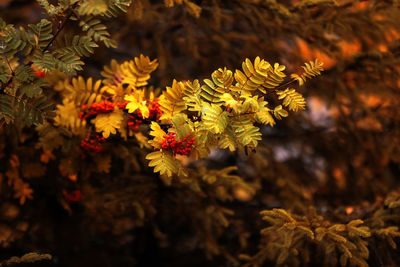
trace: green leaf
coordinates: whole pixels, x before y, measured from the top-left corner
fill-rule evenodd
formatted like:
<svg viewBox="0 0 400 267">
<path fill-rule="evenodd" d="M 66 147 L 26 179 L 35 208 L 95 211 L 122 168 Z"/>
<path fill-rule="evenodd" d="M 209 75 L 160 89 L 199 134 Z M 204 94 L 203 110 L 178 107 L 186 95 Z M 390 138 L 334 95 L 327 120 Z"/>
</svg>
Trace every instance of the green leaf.
<svg viewBox="0 0 400 267">
<path fill-rule="evenodd" d="M 53 37 L 52 28 L 52 23 L 46 19 L 42 19 L 39 23 L 35 24 L 32 24 L 28 25 L 28 27 L 33 35 L 33 40 L 34 44 L 40 48 L 43 48 L 47 46 L 49 42 Z"/>
<path fill-rule="evenodd" d="M 132 1 L 130 0 L 112 0 L 107 4 L 109 5 L 107 11 L 105 12 L 104 13 L 105 16 L 110 17 L 116 17 L 122 12 L 126 13 L 128 9 L 128 8 Z"/>
<path fill-rule="evenodd" d="M 80 21 L 79 24 L 83 31 L 87 32 L 87 36 L 91 38 L 93 38 L 94 41 L 99 42 L 99 41 L 104 43 L 106 47 L 116 47 L 117 45 L 115 41 L 110 39 L 110 34 L 107 30 L 107 27 L 101 23 L 100 19 L 93 18 L 89 16 L 85 19 Z"/>
<path fill-rule="evenodd" d="M 11 24 L 6 24 L 1 18 L 0 21 L 0 51 L 2 56 L 6 56 L 9 59 L 14 55 L 25 48 L 27 44 L 27 41 L 22 39 L 21 36 L 20 32 L 16 30 L 14 26 Z"/>
<path fill-rule="evenodd" d="M 56 50 L 57 51 L 54 51 L 56 55 L 63 56 L 63 55 L 75 53 L 76 55 L 80 57 L 84 56 L 87 57 L 94 53 L 94 48 L 98 47 L 98 46 L 91 38 L 87 36 L 82 36 L 76 35 L 71 39 L 70 39 L 66 37 L 64 41 L 64 47 Z M 60 45 L 61 47 L 61 42 Z"/>
</svg>

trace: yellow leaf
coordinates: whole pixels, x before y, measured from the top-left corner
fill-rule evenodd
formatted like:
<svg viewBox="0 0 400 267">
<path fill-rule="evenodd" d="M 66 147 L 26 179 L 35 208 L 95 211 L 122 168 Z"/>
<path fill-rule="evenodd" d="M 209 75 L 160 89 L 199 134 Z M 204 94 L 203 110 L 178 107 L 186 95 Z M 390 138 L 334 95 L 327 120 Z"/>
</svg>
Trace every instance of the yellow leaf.
<svg viewBox="0 0 400 267">
<path fill-rule="evenodd" d="M 282 117 L 286 117 L 288 116 L 288 112 L 282 108 L 282 105 L 280 105 L 276 107 L 275 108 L 273 112 L 275 117 L 279 120 L 283 119 L 282 118 Z"/>
<path fill-rule="evenodd" d="M 150 148 L 152 147 L 149 145 L 148 138 L 140 132 L 135 132 L 134 135 L 136 138 L 140 147 L 141 148 L 145 148 L 143 147 Z"/>
<path fill-rule="evenodd" d="M 126 108 L 127 108 L 129 113 L 133 113 L 134 112 L 138 109 L 140 105 L 136 98 L 132 95 L 127 95 L 123 98 L 128 101 L 128 105 L 127 103 Z"/>
<path fill-rule="evenodd" d="M 189 13 L 193 16 L 197 18 L 199 18 L 200 17 L 201 9 L 202 11 L 201 7 L 190 1 L 185 1 L 185 3 Z"/>
<path fill-rule="evenodd" d="M 156 148 L 160 148 L 160 144 L 164 139 L 165 134 L 166 136 L 166 132 L 162 130 L 158 123 L 154 122 L 151 122 L 150 129 L 151 127 L 150 135 L 154 137 L 154 139 L 148 141 L 152 146 Z"/>
<path fill-rule="evenodd" d="M 230 93 L 224 93 L 221 97 L 221 101 L 222 99 L 225 103 L 225 106 L 232 108 L 235 112 L 237 112 L 241 105 L 241 103 L 235 99 L 233 97 Z"/>
<path fill-rule="evenodd" d="M 64 99 L 62 105 L 57 105 L 57 109 L 56 113 L 57 115 L 54 120 L 56 126 L 64 126 L 70 128 L 74 128 L 76 119 L 78 119 L 79 113 L 75 103 L 66 99 Z"/>
<path fill-rule="evenodd" d="M 159 103 L 161 107 L 159 108 L 162 110 L 163 114 L 160 119 L 163 120 L 171 120 L 174 115 L 186 109 L 186 105 L 184 100 L 183 99 L 184 95 L 185 96 L 183 92 L 184 88 L 184 83 L 175 81 L 174 79 L 172 86 L 173 87 L 167 87 L 160 98 Z"/>
<path fill-rule="evenodd" d="M 172 174 L 175 174 L 179 172 L 180 168 L 179 162 L 174 158 L 170 152 L 162 151 L 156 151 L 151 153 L 146 156 L 146 159 L 150 160 L 149 165 L 151 167 L 155 167 L 153 172 L 160 172 L 160 175 L 166 174 L 168 176 L 172 176 Z"/>
<path fill-rule="evenodd" d="M 131 95 L 127 95 L 123 98 L 129 102 L 126 106 L 126 109 L 127 107 L 129 113 L 134 113 L 138 108 L 142 114 L 143 118 L 148 118 L 149 114 L 149 110 L 146 104 L 147 104 L 146 100 L 145 99 L 145 94 L 144 90 L 136 90 Z"/>
<path fill-rule="evenodd" d="M 121 123 L 123 120 L 123 113 L 121 110 L 117 109 L 110 113 L 100 114 L 95 117 L 92 121 L 95 125 L 96 131 L 98 132 L 102 132 L 103 137 L 107 138 L 112 134 L 116 134 L 117 130 L 121 127 Z"/>
<path fill-rule="evenodd" d="M 188 119 L 186 114 L 179 113 L 179 114 L 174 115 L 174 116 L 172 119 L 172 123 L 174 127 L 173 131 L 174 130 L 177 136 L 177 140 L 181 140 L 191 133 L 192 130 L 191 129 L 188 123 L 187 124 Z"/>
<path fill-rule="evenodd" d="M 268 123 L 270 126 L 274 126 L 275 125 L 275 121 L 270 112 L 271 111 L 269 108 L 265 107 L 262 107 L 256 114 L 256 119 L 263 124 L 267 125 Z"/>
</svg>

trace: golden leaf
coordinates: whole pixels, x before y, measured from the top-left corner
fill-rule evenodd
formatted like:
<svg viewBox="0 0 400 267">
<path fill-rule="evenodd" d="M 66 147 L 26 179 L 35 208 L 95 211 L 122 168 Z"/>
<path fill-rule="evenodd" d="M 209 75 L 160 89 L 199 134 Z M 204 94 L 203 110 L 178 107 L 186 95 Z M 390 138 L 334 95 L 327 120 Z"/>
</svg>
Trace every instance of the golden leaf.
<svg viewBox="0 0 400 267">
<path fill-rule="evenodd" d="M 117 130 L 121 127 L 121 123 L 123 120 L 123 113 L 121 110 L 117 109 L 110 113 L 100 114 L 95 117 L 92 121 L 95 125 L 97 133 L 98 132 L 102 132 L 103 137 L 107 138 L 112 134 L 116 134 Z"/>
</svg>

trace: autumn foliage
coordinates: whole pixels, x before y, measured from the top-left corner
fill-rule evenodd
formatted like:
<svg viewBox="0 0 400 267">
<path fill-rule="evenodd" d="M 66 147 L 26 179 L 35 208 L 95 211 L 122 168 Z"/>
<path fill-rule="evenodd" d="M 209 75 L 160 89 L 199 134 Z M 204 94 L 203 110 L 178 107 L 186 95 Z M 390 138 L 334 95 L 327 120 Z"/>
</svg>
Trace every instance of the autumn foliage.
<svg viewBox="0 0 400 267">
<path fill-rule="evenodd" d="M 400 6 L 397 0 L 285 0 L 281 1 L 161 0 L 38 0 L 34 1 L 0 1 L 0 265 L 5 266 L 34 264 L 43 266 L 399 266 L 400 218 L 400 116 Z"/>
</svg>

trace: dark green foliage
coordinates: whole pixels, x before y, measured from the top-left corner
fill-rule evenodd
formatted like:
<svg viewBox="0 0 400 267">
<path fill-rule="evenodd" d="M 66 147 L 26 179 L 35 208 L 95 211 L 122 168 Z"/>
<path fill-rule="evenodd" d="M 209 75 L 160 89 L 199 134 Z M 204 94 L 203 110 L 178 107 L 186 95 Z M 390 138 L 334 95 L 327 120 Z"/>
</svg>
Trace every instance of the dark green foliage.
<svg viewBox="0 0 400 267">
<path fill-rule="evenodd" d="M 25 28 L 21 27 L 16 28 L 0 19 L 0 85 L 1 89 L 0 94 L 4 106 L 0 107 L 0 117 L 5 119 L 7 124 L 17 118 L 23 119 L 28 124 L 38 124 L 49 118 L 52 106 L 43 94 L 43 90 L 48 84 L 41 77 L 37 78 L 30 67 L 34 66 L 35 71 L 47 73 L 56 69 L 68 75 L 81 71 L 84 64 L 81 57 L 87 57 L 94 53 L 94 48 L 98 47 L 97 42 L 102 42 L 108 47 L 117 45 L 109 38 L 110 34 L 106 30 L 106 26 L 102 25 L 96 16 L 116 16 L 120 11 L 124 12 L 131 1 L 109 1 L 102 6 L 103 12 L 94 12 L 89 6 L 96 7 L 96 3 L 89 1 L 59 1 L 57 7 L 47 1 L 39 1 L 40 5 L 44 8 L 50 16 L 58 16 L 66 18 L 51 21 L 47 19 L 41 19 L 39 23 L 29 25 Z M 78 20 L 86 35 L 74 34 L 71 38 L 68 34 L 56 41 L 56 39 L 70 19 Z M 80 19 L 80 16 L 85 16 L 85 19 Z"/>
<path fill-rule="evenodd" d="M 42 124 L 45 120 L 54 116 L 53 105 L 43 96 L 32 98 L 25 98 L 4 94 L 0 96 L 1 107 L 0 112 L 0 118 L 5 119 L 6 123 L 9 123 L 17 119 L 25 122 L 29 126 L 33 124 Z"/>
<path fill-rule="evenodd" d="M 110 39 L 110 33 L 105 29 L 107 29 L 105 25 L 103 25 L 99 19 L 95 18 L 89 16 L 79 22 L 79 26 L 81 27 L 84 32 L 87 32 L 87 37 L 89 38 L 93 38 L 94 41 L 98 42 L 102 42 L 104 43 L 106 47 L 116 47 L 116 43 L 114 40 Z"/>
</svg>

